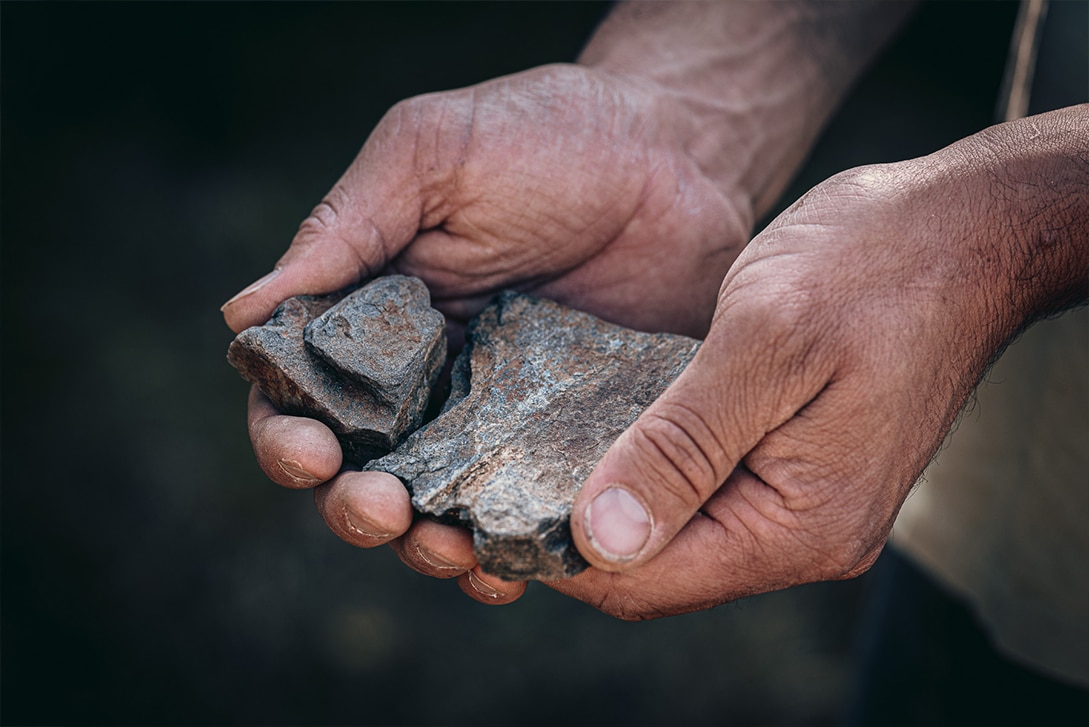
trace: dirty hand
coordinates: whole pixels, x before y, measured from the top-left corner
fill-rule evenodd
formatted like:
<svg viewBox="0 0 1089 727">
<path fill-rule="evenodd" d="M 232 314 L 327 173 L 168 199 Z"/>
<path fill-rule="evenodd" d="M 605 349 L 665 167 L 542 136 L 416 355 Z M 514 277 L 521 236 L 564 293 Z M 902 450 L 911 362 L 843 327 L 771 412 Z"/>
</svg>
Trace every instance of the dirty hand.
<svg viewBox="0 0 1089 727">
<path fill-rule="evenodd" d="M 1086 299 L 1089 287 L 1089 114 L 1089 104 L 995 127 L 922 159 L 849 171 L 816 187 L 753 240 L 724 280 L 710 333 L 692 364 L 610 449 L 586 483 L 574 507 L 572 525 L 576 544 L 594 568 L 554 587 L 624 619 L 641 619 L 684 612 L 803 582 L 851 577 L 869 568 L 882 548 L 899 508 L 995 353 L 1028 321 Z"/>
<path fill-rule="evenodd" d="M 279 302 L 294 294 L 330 292 L 366 277 L 393 272 L 419 276 L 429 285 L 435 305 L 446 314 L 455 347 L 465 322 L 500 289 L 515 288 L 552 298 L 633 328 L 703 336 L 710 322 L 720 281 L 748 237 L 754 220 L 769 210 L 797 168 L 844 91 L 909 12 L 910 6 L 794 3 L 619 3 L 592 38 L 576 66 L 549 66 L 453 92 L 423 96 L 398 104 L 379 124 L 346 174 L 307 220 L 274 271 L 224 306 L 226 321 L 235 330 L 264 322 Z M 408 565 L 433 576 L 458 577 L 461 588 L 480 601 L 503 604 L 519 596 L 525 584 L 504 584 L 479 572 L 471 555 L 468 532 L 423 521 L 413 525 L 407 494 L 395 477 L 348 471 L 316 491 L 319 507 L 332 530 L 349 542 L 367 547 L 391 541 Z M 341 452 L 331 432 L 314 420 L 282 416 L 255 390 L 250 401 L 250 433 L 260 465 L 273 480 L 288 487 L 312 487 L 335 477 L 341 466 Z"/>
<path fill-rule="evenodd" d="M 499 291 L 513 287 L 567 303 L 576 298 L 580 308 L 632 327 L 702 335 L 708 326 L 718 284 L 749 235 L 753 216 L 744 192 L 711 182 L 685 146 L 687 140 L 673 120 L 680 113 L 652 87 L 575 65 L 553 65 L 454 91 L 416 97 L 394 106 L 380 122 L 349 169 L 306 220 L 273 271 L 224 306 L 226 322 L 235 331 L 266 321 L 278 303 L 291 295 L 325 293 L 383 273 L 415 275 L 427 282 L 433 302 L 452 322 L 464 324 Z"/>
<path fill-rule="evenodd" d="M 503 288 L 515 288 L 561 301 L 630 327 L 702 335 L 708 326 L 719 282 L 747 239 L 752 222 L 749 201 L 737 190 L 712 182 L 685 148 L 685 138 L 671 122 L 679 106 L 656 95 L 653 84 L 639 85 L 580 66 L 548 66 L 457 91 L 415 98 L 397 105 L 381 121 L 350 168 L 303 225 L 274 271 L 224 306 L 225 319 L 234 331 L 266 321 L 278 303 L 295 294 L 329 292 L 375 275 L 392 272 L 418 276 L 428 284 L 434 305 L 446 315 L 456 345 L 461 326 Z M 260 465 L 273 480 L 288 487 L 311 487 L 334 477 L 341 468 L 341 452 L 330 430 L 313 420 L 282 416 L 258 392 L 252 392 L 249 427 Z M 378 545 L 404 533 L 412 518 L 406 492 L 392 478 L 347 472 L 318 493 L 319 504 L 334 531 L 357 545 Z M 439 538 L 463 539 L 464 531 L 439 529 Z M 421 522 L 423 533 L 435 527 Z"/>
</svg>

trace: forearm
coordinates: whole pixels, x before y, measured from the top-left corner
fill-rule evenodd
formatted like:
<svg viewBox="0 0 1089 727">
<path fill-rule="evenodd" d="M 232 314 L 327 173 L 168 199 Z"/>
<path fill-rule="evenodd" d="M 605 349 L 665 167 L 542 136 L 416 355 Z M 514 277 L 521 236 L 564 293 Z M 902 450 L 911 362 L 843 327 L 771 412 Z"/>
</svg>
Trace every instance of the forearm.
<svg viewBox="0 0 1089 727">
<path fill-rule="evenodd" d="M 823 126 L 853 81 L 909 14 L 915 3 L 833 2 L 783 0 L 766 2 L 633 2 L 619 5 L 595 34 L 581 56 L 580 63 L 650 84 L 660 94 L 689 152 L 707 175 L 717 182 L 744 191 L 750 200 L 753 220 L 769 210 L 801 164 Z"/>
</svg>

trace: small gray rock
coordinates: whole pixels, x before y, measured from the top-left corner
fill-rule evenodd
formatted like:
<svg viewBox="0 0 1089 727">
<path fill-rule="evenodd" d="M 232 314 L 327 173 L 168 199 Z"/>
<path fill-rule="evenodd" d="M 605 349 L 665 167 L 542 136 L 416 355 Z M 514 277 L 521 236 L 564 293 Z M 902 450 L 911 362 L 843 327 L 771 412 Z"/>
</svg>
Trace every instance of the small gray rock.
<svg viewBox="0 0 1089 727">
<path fill-rule="evenodd" d="M 443 315 L 431 308 L 428 291 L 421 281 L 403 276 L 387 276 L 375 280 L 348 295 L 341 294 L 320 298 L 301 296 L 284 301 L 265 325 L 252 327 L 240 333 L 229 347 L 228 360 L 245 378 L 258 386 L 283 413 L 319 419 L 335 432 L 349 460 L 361 465 L 392 450 L 409 433 L 419 427 L 446 354 Z M 408 334 L 391 343 L 394 332 L 407 328 Z M 376 370 L 375 362 L 386 361 L 385 370 Z M 336 358 L 336 368 L 322 357 Z"/>
<path fill-rule="evenodd" d="M 486 572 L 508 580 L 550 580 L 572 576 L 587 566 L 571 542 L 569 521 L 573 501 L 585 478 L 615 439 L 677 377 L 699 349 L 699 341 L 681 336 L 643 333 L 613 325 L 556 303 L 507 292 L 469 324 L 466 346 L 454 366 L 451 394 L 440 416 L 408 438 L 395 452 L 368 464 L 368 469 L 395 474 L 410 488 L 415 509 L 473 529 L 475 557 Z"/>
<path fill-rule="evenodd" d="M 386 276 L 373 281 L 358 293 L 348 296 L 306 325 L 304 338 L 309 348 L 348 379 L 362 384 L 382 404 L 396 412 L 406 432 L 418 428 L 431 393 L 446 358 L 445 320 L 442 314 L 430 306 L 429 291 L 420 279 L 401 276 Z"/>
</svg>

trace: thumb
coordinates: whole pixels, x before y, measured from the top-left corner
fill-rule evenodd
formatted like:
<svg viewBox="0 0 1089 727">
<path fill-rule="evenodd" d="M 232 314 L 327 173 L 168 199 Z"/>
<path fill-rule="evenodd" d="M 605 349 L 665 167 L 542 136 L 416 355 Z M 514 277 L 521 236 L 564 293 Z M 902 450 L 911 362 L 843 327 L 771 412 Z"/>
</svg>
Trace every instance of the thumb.
<svg viewBox="0 0 1089 727">
<path fill-rule="evenodd" d="M 228 326 L 236 332 L 266 322 L 278 304 L 294 295 L 330 293 L 376 274 L 413 239 L 418 230 L 423 206 L 415 162 L 418 133 L 406 132 L 402 126 L 405 114 L 395 107 L 378 125 L 353 163 L 324 199 L 302 223 L 289 248 L 272 271 L 235 295 L 221 309 Z"/>
<path fill-rule="evenodd" d="M 704 344 L 684 372 L 612 445 L 585 482 L 572 510 L 572 534 L 579 552 L 596 568 L 608 571 L 628 570 L 644 563 L 661 551 L 724 483 L 741 460 L 771 431 L 783 424 L 819 392 L 823 384 L 819 367 L 798 366 L 806 348 L 801 336 L 782 336 L 776 331 L 793 325 L 771 310 L 767 319 L 761 310 L 735 314 L 720 310 Z M 779 345 L 791 338 L 799 339 L 796 344 Z"/>
</svg>

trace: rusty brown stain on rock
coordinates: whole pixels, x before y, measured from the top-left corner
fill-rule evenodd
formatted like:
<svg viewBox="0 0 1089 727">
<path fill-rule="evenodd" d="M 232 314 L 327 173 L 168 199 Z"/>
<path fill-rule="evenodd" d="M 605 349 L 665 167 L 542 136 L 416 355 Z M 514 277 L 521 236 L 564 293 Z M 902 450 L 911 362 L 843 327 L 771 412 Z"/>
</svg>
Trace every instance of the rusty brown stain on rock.
<svg viewBox="0 0 1089 727">
<path fill-rule="evenodd" d="M 470 322 L 465 346 L 453 367 L 451 391 L 439 417 L 420 429 L 423 413 L 446 354 L 442 315 L 430 307 L 426 287 L 416 279 L 391 276 L 376 280 L 350 295 L 325 298 L 298 297 L 285 302 L 266 325 L 245 330 L 231 345 L 228 358 L 244 377 L 257 384 L 283 412 L 321 419 L 337 433 L 348 458 L 371 469 L 395 474 L 411 490 L 414 508 L 440 520 L 469 527 L 473 531 L 475 556 L 485 571 L 508 580 L 566 578 L 587 566 L 572 544 L 569 522 L 572 504 L 582 484 L 609 446 L 682 371 L 700 347 L 698 341 L 680 336 L 632 331 L 549 301 L 506 292 Z"/>
<path fill-rule="evenodd" d="M 410 489 L 417 510 L 473 529 L 475 554 L 484 571 L 509 580 L 565 578 L 577 573 L 587 565 L 572 545 L 569 528 L 571 506 L 583 481 L 611 444 L 679 374 L 695 354 L 700 342 L 677 335 L 640 333 L 548 301 L 508 292 L 470 323 L 467 342 L 454 367 L 451 395 L 439 417 L 411 436 L 394 452 L 370 464 L 367 468 L 396 474 Z"/>
</svg>

